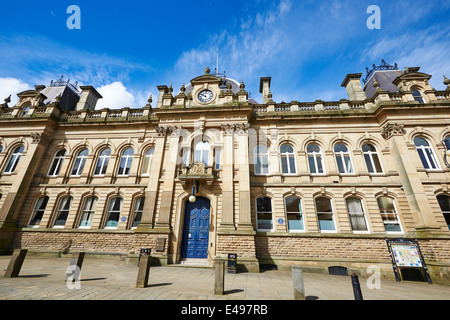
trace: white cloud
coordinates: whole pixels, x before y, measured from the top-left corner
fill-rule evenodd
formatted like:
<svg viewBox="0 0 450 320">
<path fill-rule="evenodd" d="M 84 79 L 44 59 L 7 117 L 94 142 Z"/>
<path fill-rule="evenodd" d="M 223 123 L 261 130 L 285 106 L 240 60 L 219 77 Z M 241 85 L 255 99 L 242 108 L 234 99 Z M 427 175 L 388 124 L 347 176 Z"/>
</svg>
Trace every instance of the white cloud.
<svg viewBox="0 0 450 320">
<path fill-rule="evenodd" d="M 141 106 L 137 106 L 135 97 L 128 90 L 123 84 L 122 82 L 115 82 L 98 88 L 99 93 L 104 97 L 98 101 L 96 109 L 98 110 L 104 108 L 117 109 L 126 108 L 124 107 L 133 108 L 143 107 Z"/>
<path fill-rule="evenodd" d="M 0 78 L 0 103 L 4 103 L 2 101 L 11 95 L 11 103 L 9 103 L 9 107 L 13 106 L 17 103 L 19 99 L 18 100 L 17 94 L 22 92 L 26 90 L 33 89 L 33 87 L 19 79 L 13 78 L 7 77 L 9 78 Z"/>
</svg>

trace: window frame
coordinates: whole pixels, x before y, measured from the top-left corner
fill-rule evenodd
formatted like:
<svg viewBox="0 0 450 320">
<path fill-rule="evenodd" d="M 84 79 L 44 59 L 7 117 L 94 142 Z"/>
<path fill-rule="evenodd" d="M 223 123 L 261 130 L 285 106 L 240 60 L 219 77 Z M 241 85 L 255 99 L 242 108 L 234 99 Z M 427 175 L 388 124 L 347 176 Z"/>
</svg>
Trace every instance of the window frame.
<svg viewBox="0 0 450 320">
<path fill-rule="evenodd" d="M 314 201 L 319 230 L 322 233 L 338 233 L 337 226 L 335 215 L 335 211 L 332 199 L 326 196 L 318 196 L 314 198 Z M 320 215 L 324 215 L 326 214 L 331 214 L 331 221 L 333 222 L 334 228 L 333 230 L 322 230 L 320 226 L 320 221 L 319 217 Z M 331 212 L 320 212 L 318 211 L 317 200 L 321 198 L 326 199 L 329 201 Z M 325 220 L 323 221 L 327 221 L 329 220 Z"/>
<path fill-rule="evenodd" d="M 75 158 L 72 168 L 70 176 L 73 177 L 80 177 L 82 174 L 84 170 L 84 168 L 86 164 L 87 158 L 89 154 L 89 151 L 86 147 L 78 152 Z M 84 155 L 81 154 L 85 152 L 87 153 Z M 77 162 L 78 163 L 78 167 L 77 164 Z M 75 170 L 75 174 L 74 173 Z"/>
<path fill-rule="evenodd" d="M 424 104 L 425 102 L 425 98 L 421 90 L 417 88 L 411 88 L 412 94 L 413 97 L 415 101 L 419 102 L 420 104 Z M 415 95 L 415 93 L 417 93 L 420 95 Z"/>
<path fill-rule="evenodd" d="M 295 148 L 290 144 L 287 143 L 280 146 L 280 161 L 281 173 L 284 175 L 296 175 L 297 173 L 297 168 L 295 152 Z M 283 169 L 283 158 L 287 159 L 286 160 L 286 166 L 288 170 L 287 171 L 289 172 L 284 172 Z M 282 148 L 287 146 L 291 148 L 292 152 L 287 151 L 283 152 L 282 153 Z M 291 159 L 293 159 L 293 168 L 291 168 Z"/>
<path fill-rule="evenodd" d="M 286 217 L 286 224 L 288 232 L 294 232 L 292 233 L 299 232 L 305 232 L 305 222 L 304 218 L 305 216 L 303 210 L 303 203 L 302 198 L 299 197 L 294 195 L 291 195 L 284 197 L 284 205 Z M 291 229 L 289 225 L 289 213 L 294 214 L 299 214 L 300 218 L 299 220 L 293 220 L 296 221 L 301 221 L 301 229 Z M 289 211 L 288 210 L 287 203 L 287 199 L 290 199 L 288 198 L 293 198 L 298 199 L 299 203 L 299 212 Z"/>
<path fill-rule="evenodd" d="M 193 149 L 193 159 L 192 163 L 198 163 L 202 162 L 207 168 L 209 166 L 210 160 L 209 155 L 210 157 L 211 146 L 209 142 L 205 141 L 200 141 L 195 144 L 195 145 Z M 198 157 L 198 152 L 200 153 L 200 157 Z M 205 153 L 206 155 L 206 160 L 205 157 Z M 198 147 L 201 146 L 202 148 Z"/>
<path fill-rule="evenodd" d="M 256 213 L 257 231 L 260 232 L 273 232 L 274 230 L 274 220 L 273 203 L 273 199 L 269 197 L 265 196 L 261 196 L 257 198 L 256 198 L 255 202 L 256 206 Z M 262 220 L 267 220 L 268 222 L 268 219 L 260 219 L 259 217 L 259 213 L 263 214 L 267 214 L 270 213 L 271 215 L 271 229 L 267 229 L 261 228 L 259 226 L 259 221 Z M 260 199 L 269 199 L 270 201 L 270 207 L 271 211 L 259 211 L 258 208 L 258 200 Z"/>
<path fill-rule="evenodd" d="M 137 229 L 139 225 L 142 220 L 143 211 L 144 211 L 145 200 L 145 196 L 140 196 L 136 198 L 135 198 L 134 202 L 132 219 L 131 221 L 131 225 L 130 229 L 133 230 Z M 138 215 L 138 214 L 142 215 L 140 217 L 139 223 L 135 226 L 135 222 Z M 139 205 L 138 203 L 139 200 Z"/>
<path fill-rule="evenodd" d="M 348 146 L 343 143 L 336 143 L 334 146 L 333 151 L 334 153 L 338 171 L 340 174 L 351 175 L 355 174 L 354 166 L 353 164 L 351 155 Z M 345 151 L 336 151 L 337 146 L 342 146 L 347 150 Z M 347 168 L 348 165 L 346 161 L 345 162 L 346 157 L 348 158 L 349 162 L 351 168 Z M 340 167 L 339 164 L 339 158 L 341 162 L 344 172 L 342 172 Z"/>
<path fill-rule="evenodd" d="M 441 166 L 435 152 L 430 143 L 429 140 L 422 136 L 417 136 L 413 138 L 413 143 L 421 161 L 422 165 L 424 169 L 432 171 L 435 170 L 441 170 Z M 422 146 L 424 145 L 417 146 L 416 143 L 416 139 L 419 139 L 417 138 L 424 140 L 427 144 L 427 146 Z M 431 155 L 432 159 L 436 165 L 437 166 L 433 169 L 430 165 L 430 161 L 429 157 Z M 425 166 L 424 159 L 429 167 L 430 168 L 426 168 Z M 426 150 L 429 150 L 429 153 L 426 152 Z"/>
<path fill-rule="evenodd" d="M 47 177 L 56 177 L 60 174 L 65 157 L 67 154 L 67 150 L 65 149 L 61 149 L 56 152 L 51 163 L 49 170 L 47 174 Z M 57 155 L 62 152 L 64 152 L 64 154 L 59 156 Z M 52 170 L 53 168 L 53 173 L 51 172 Z M 57 162 L 56 164 L 55 166 L 55 162 Z"/>
<path fill-rule="evenodd" d="M 95 215 L 95 212 L 97 208 L 98 201 L 98 197 L 94 195 L 90 195 L 90 196 L 85 197 L 81 211 L 79 220 L 78 225 L 78 229 L 90 229 L 92 226 L 93 219 Z M 89 225 L 81 225 L 83 221 L 91 222 L 90 223 Z M 86 215 L 90 218 L 86 220 L 83 220 L 83 216 Z M 88 205 L 88 200 L 91 200 L 89 199 L 93 199 L 89 204 Z"/>
<path fill-rule="evenodd" d="M 365 208 L 364 201 L 360 197 L 354 196 L 350 196 L 345 198 L 346 206 L 351 228 L 353 233 L 370 233 L 369 225 Z M 362 216 L 366 229 L 367 230 L 355 230 L 353 226 L 352 220 L 352 216 L 358 216 L 356 215 Z M 363 212 L 359 213 L 351 212 L 349 207 L 348 200 L 350 200 L 351 199 L 356 199 L 359 201 L 362 211 Z"/>
<path fill-rule="evenodd" d="M 73 197 L 69 195 L 65 195 L 60 198 L 58 202 L 58 206 L 56 209 L 55 216 L 54 214 L 54 219 L 52 222 L 52 228 L 65 228 L 70 213 L 70 209 L 72 205 L 73 199 Z M 64 225 L 59 225 L 55 224 L 61 219 L 57 219 L 62 215 L 66 215 Z M 64 201 L 65 199 L 69 199 L 65 202 Z"/>
<path fill-rule="evenodd" d="M 402 225 L 398 211 L 396 203 L 395 198 L 385 195 L 383 195 L 376 198 L 378 207 L 382 220 L 383 225 L 387 234 L 402 234 L 404 233 Z M 387 220 L 384 219 L 383 214 L 390 214 L 387 212 L 383 213 L 380 207 L 380 204 L 379 199 L 384 198 L 382 197 L 390 199 L 392 202 L 394 211 L 393 214 L 397 222 L 400 229 L 399 231 L 387 231 L 386 229 L 386 225 L 393 225 L 396 223 L 386 223 Z"/>
<path fill-rule="evenodd" d="M 25 148 L 22 144 L 13 150 L 13 152 L 9 158 L 3 174 L 9 175 L 14 173 L 21 158 L 24 152 Z"/>
<path fill-rule="evenodd" d="M 154 147 L 149 147 L 144 154 L 142 165 L 141 175 L 144 176 L 148 176 L 150 175 L 150 171 L 152 160 L 154 155 L 155 149 Z M 146 162 L 148 162 L 147 165 L 146 164 Z M 145 168 L 146 165 L 147 168 Z"/>
<path fill-rule="evenodd" d="M 270 155 L 268 147 L 262 144 L 258 144 L 254 149 L 254 174 L 262 176 L 271 174 L 270 173 Z M 260 149 L 261 147 L 265 148 L 265 152 L 261 152 Z M 266 167 L 265 168 L 263 159 L 267 159 L 266 163 Z M 260 169 L 262 169 L 266 168 L 268 172 L 263 172 L 265 171 Z M 258 165 L 260 170 L 258 171 L 257 170 Z"/>
<path fill-rule="evenodd" d="M 309 169 L 309 173 L 313 175 L 326 175 L 326 171 L 323 153 L 322 154 L 322 149 L 320 145 L 315 143 L 311 143 L 307 145 L 306 149 L 307 161 Z M 313 152 L 308 151 L 309 146 L 315 146 L 319 148 L 319 151 L 311 151 Z M 317 172 L 319 168 L 318 167 L 318 163 L 319 163 L 317 159 L 319 157 L 320 162 L 322 169 L 323 172 Z M 316 172 L 312 172 L 310 158 L 312 158 L 314 163 L 314 168 Z"/>
<path fill-rule="evenodd" d="M 132 147 L 128 147 L 130 148 L 127 148 L 123 151 L 119 160 L 119 164 L 117 172 L 117 176 L 122 177 L 128 177 L 130 174 L 134 156 L 134 150 Z M 125 160 L 123 170 L 122 174 L 121 172 L 120 174 L 121 169 L 121 165 L 124 158 Z M 129 150 L 133 151 L 132 152 L 132 154 L 124 154 Z M 127 171 L 128 168 L 128 173 Z"/>
<path fill-rule="evenodd" d="M 112 229 L 117 229 L 119 224 L 120 219 L 120 215 L 122 211 L 123 207 L 123 197 L 121 196 L 114 196 L 109 199 L 107 208 L 104 225 L 104 229 L 109 229 L 114 230 Z M 117 213 L 117 225 L 115 226 L 108 226 L 108 221 L 109 223 L 110 219 L 111 214 L 114 214 Z M 111 210 L 114 209 L 115 203 L 112 206 L 112 201 L 118 199 L 120 199 L 120 207 L 118 211 L 116 210 Z M 114 221 L 116 220 L 112 220 L 110 221 Z"/>
<path fill-rule="evenodd" d="M 445 211 L 443 210 L 441 205 L 441 201 L 439 201 L 439 197 L 445 197 L 449 199 L 446 201 L 450 202 L 450 196 L 446 194 L 440 194 L 436 196 L 437 202 L 438 200 L 439 207 L 444 218 L 445 223 L 446 223 L 449 230 L 450 232 L 450 209 L 449 211 Z"/>
<path fill-rule="evenodd" d="M 379 174 L 384 174 L 384 169 L 381 160 L 381 158 L 378 152 L 378 148 L 372 143 L 364 143 L 361 148 L 366 165 L 366 167 L 369 173 L 374 175 Z M 378 160 L 378 163 L 381 169 L 381 172 L 377 172 L 375 163 L 374 159 L 374 155 L 376 155 Z M 369 157 L 372 168 L 376 171 L 370 172 L 369 165 L 368 167 L 366 155 Z M 364 151 L 364 147 L 365 145 L 370 146 L 371 146 L 376 150 L 374 151 Z"/>
<path fill-rule="evenodd" d="M 47 208 L 49 199 L 49 196 L 42 196 L 40 197 L 39 197 L 35 200 L 34 205 L 31 216 L 27 225 L 29 229 L 30 228 L 39 228 L 41 222 Z M 42 215 L 41 218 L 37 224 L 31 224 L 32 222 L 35 218 L 39 211 L 42 211 Z M 43 199 L 43 203 L 45 200 L 45 205 L 43 209 L 42 207 L 42 202 L 39 204 L 39 200 Z M 38 203 L 39 205 L 39 208 L 38 207 Z"/>
<path fill-rule="evenodd" d="M 108 167 L 112 152 L 110 148 L 106 148 L 102 150 L 99 155 L 95 166 L 93 176 L 97 177 L 101 177 L 105 176 L 107 168 Z M 103 154 L 108 151 L 109 151 L 109 154 L 105 155 Z M 99 169 L 99 173 L 97 173 L 97 169 Z M 101 164 L 99 167 L 100 162 L 101 160 Z M 105 173 L 101 173 L 104 171 L 105 171 Z"/>
</svg>

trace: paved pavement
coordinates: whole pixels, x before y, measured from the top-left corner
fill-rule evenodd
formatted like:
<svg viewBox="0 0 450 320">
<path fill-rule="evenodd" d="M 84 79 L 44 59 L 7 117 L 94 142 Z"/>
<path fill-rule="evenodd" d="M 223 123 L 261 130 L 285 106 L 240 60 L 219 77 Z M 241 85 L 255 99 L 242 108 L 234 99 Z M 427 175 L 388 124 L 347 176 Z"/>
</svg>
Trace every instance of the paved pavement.
<svg viewBox="0 0 450 320">
<path fill-rule="evenodd" d="M 28 255 L 26 258 L 19 276 L 15 278 L 3 278 L 11 256 L 0 256 L 0 300 L 195 300 L 293 300 L 292 276 L 290 272 L 272 270 L 259 273 L 251 273 L 225 274 L 225 295 L 214 295 L 214 271 L 210 268 L 178 267 L 173 266 L 161 267 L 152 267 L 150 271 L 149 285 L 145 288 L 135 288 L 138 270 L 136 265 L 113 259 L 103 259 L 86 257 L 82 267 L 80 289 L 69 289 L 64 279 L 71 258 L 45 258 Z M 361 287 L 364 300 L 450 300 L 450 286 L 432 285 L 422 282 L 400 282 L 381 280 L 380 289 L 368 290 L 365 278 L 360 278 Z M 307 300 L 354 300 L 351 278 L 347 276 L 336 276 L 308 273 L 304 273 L 304 283 Z"/>
</svg>

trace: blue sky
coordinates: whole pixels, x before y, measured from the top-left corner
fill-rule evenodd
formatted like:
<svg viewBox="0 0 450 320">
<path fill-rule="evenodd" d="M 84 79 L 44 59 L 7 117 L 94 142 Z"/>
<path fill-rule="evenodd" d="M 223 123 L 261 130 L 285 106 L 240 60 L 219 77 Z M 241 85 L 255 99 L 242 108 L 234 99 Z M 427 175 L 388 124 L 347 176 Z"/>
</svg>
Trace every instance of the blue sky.
<svg viewBox="0 0 450 320">
<path fill-rule="evenodd" d="M 243 80 L 252 97 L 260 103 L 259 83 L 260 77 L 272 76 L 271 91 L 276 102 L 297 100 L 307 102 L 319 99 L 331 101 L 347 98 L 346 91 L 339 86 L 347 73 L 365 73 L 365 68 L 380 63 L 383 58 L 389 63 L 398 63 L 399 68 L 421 66 L 421 71 L 433 75 L 430 83 L 436 90 L 444 90 L 443 75 L 450 77 L 450 0 L 393 0 L 389 1 L 363 0 L 317 1 L 309 0 L 197 1 L 126 1 L 43 0 L 39 1 L 2 1 L 0 25 L 0 102 L 12 93 L 15 102 L 16 94 L 37 84 L 47 85 L 61 76 L 84 85 L 94 85 L 104 96 L 97 108 L 143 107 L 150 94 L 157 98 L 156 86 L 173 84 L 175 92 L 192 78 L 202 74 L 207 65 L 214 70 L 219 52 L 219 69 L 235 80 Z M 77 5 L 81 10 L 81 30 L 68 30 L 66 22 L 70 16 L 66 9 L 71 5 Z M 368 30 L 366 22 L 370 15 L 366 12 L 369 5 L 378 5 L 381 11 L 381 29 Z"/>
</svg>

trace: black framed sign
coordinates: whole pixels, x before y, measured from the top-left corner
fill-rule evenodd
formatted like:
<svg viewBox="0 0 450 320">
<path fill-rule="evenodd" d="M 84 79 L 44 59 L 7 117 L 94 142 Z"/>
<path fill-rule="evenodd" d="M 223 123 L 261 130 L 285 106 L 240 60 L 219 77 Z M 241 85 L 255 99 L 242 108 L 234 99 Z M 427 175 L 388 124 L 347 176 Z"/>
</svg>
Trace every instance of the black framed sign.
<svg viewBox="0 0 450 320">
<path fill-rule="evenodd" d="M 395 276 L 397 282 L 401 281 L 400 273 L 404 270 L 419 269 L 423 269 L 426 275 L 427 281 L 430 285 L 432 282 L 418 243 L 417 239 L 413 240 L 404 238 L 387 239 L 386 237 L 386 241 L 388 248 Z"/>
</svg>

